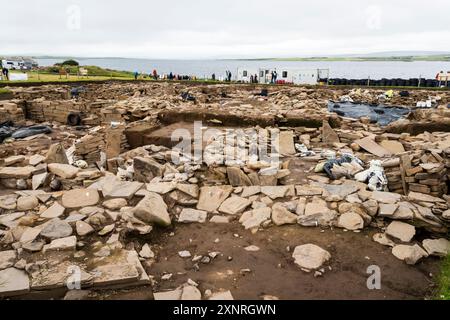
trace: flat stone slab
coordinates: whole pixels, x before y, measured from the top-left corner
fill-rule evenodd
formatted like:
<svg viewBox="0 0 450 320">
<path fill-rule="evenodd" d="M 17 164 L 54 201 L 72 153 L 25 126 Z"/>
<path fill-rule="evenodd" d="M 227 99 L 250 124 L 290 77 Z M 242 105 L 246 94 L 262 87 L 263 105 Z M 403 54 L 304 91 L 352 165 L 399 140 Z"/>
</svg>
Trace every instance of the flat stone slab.
<svg viewBox="0 0 450 320">
<path fill-rule="evenodd" d="M 386 234 L 390 236 L 400 240 L 404 242 L 410 242 L 414 236 L 416 232 L 415 227 L 409 224 L 402 222 L 398 221 L 394 221 L 389 224 L 389 225 L 386 230 Z"/>
<path fill-rule="evenodd" d="M 396 193 L 386 192 L 378 191 L 374 191 L 370 197 L 371 199 L 375 200 L 380 203 L 390 204 L 394 204 L 401 200 L 401 195 Z"/>
<path fill-rule="evenodd" d="M 90 285 L 93 277 L 88 273 L 81 267 L 69 261 L 66 261 L 53 265 L 48 269 L 36 274 L 33 274 L 31 281 L 31 290 L 48 290 L 60 288 L 67 287 L 68 284 L 71 284 L 71 276 L 75 270 L 75 267 L 79 268 L 81 279 L 80 277 L 80 282 L 81 286 Z"/>
<path fill-rule="evenodd" d="M 381 203 L 379 206 L 378 215 L 382 217 L 392 217 L 397 209 L 399 205 L 397 204 L 387 204 Z"/>
<path fill-rule="evenodd" d="M 15 264 L 17 255 L 15 250 L 9 250 L 5 251 L 0 251 L 0 270 L 1 270 L 12 267 Z"/>
<path fill-rule="evenodd" d="M 365 137 L 367 138 L 360 139 L 353 142 L 357 144 L 362 148 L 378 157 L 390 156 L 391 152 L 378 144 L 372 139 L 369 137 Z"/>
<path fill-rule="evenodd" d="M 176 186 L 176 183 L 170 182 L 161 182 L 157 183 L 147 183 L 146 185 L 146 189 L 151 192 L 154 192 L 160 194 L 165 194 L 175 190 Z"/>
<path fill-rule="evenodd" d="M 40 216 L 42 218 L 50 219 L 57 218 L 63 215 L 66 209 L 57 202 L 56 201 L 53 205 L 43 212 Z"/>
<path fill-rule="evenodd" d="M 163 300 L 161 301 L 167 300 L 171 301 L 180 300 L 182 295 L 182 290 L 180 289 L 175 289 L 177 290 L 173 290 L 164 292 L 155 292 L 154 295 L 154 299 L 158 301 L 159 300 Z"/>
<path fill-rule="evenodd" d="M 69 250 L 75 250 L 76 246 L 77 239 L 75 235 L 70 237 L 62 238 L 53 240 L 48 246 L 46 250 L 50 251 L 54 250 L 56 251 Z"/>
<path fill-rule="evenodd" d="M 412 265 L 416 264 L 419 260 L 423 258 L 428 256 L 427 252 L 420 247 L 420 246 L 416 244 L 414 245 L 396 245 L 392 250 L 392 254 L 399 259 L 405 261 L 407 264 Z"/>
<path fill-rule="evenodd" d="M 217 210 L 220 206 L 229 196 L 233 190 L 233 186 L 215 186 L 211 187 L 201 187 L 200 192 L 199 200 L 197 205 L 197 209 L 209 212 L 213 212 Z"/>
<path fill-rule="evenodd" d="M 50 163 L 52 164 L 48 164 L 48 170 L 58 176 L 64 179 L 70 179 L 75 178 L 80 169 L 71 165 L 58 163 Z"/>
<path fill-rule="evenodd" d="M 262 193 L 267 196 L 273 200 L 280 198 L 283 198 L 289 196 L 295 196 L 295 187 L 292 185 L 288 186 L 262 186 L 261 189 L 261 193 Z"/>
<path fill-rule="evenodd" d="M 410 191 L 412 192 L 409 192 L 408 197 L 409 200 L 415 202 L 422 202 L 439 203 L 443 203 L 447 202 L 443 199 L 432 196 L 425 194 L 414 192 Z"/>
<path fill-rule="evenodd" d="M 24 216 L 26 214 L 23 212 L 15 212 L 15 213 L 0 215 L 0 225 L 8 226 L 10 223 Z"/>
<path fill-rule="evenodd" d="M 233 215 L 238 214 L 244 212 L 244 211 L 251 203 L 248 199 L 236 196 L 232 196 L 224 201 L 219 208 L 220 212 Z"/>
<path fill-rule="evenodd" d="M 380 146 L 389 151 L 390 153 L 395 154 L 406 152 L 405 151 L 403 144 L 398 141 L 392 140 L 384 140 L 380 142 Z"/>
<path fill-rule="evenodd" d="M 178 222 L 183 223 L 196 223 L 194 222 L 202 223 L 206 222 L 207 215 L 207 211 L 197 210 L 188 208 L 184 208 L 180 214 L 178 220 Z"/>
<path fill-rule="evenodd" d="M 26 272 L 13 268 L 9 268 L 4 270 L 0 271 L 0 297 L 6 297 L 24 294 L 29 292 L 30 288 L 30 283 L 29 278 Z"/>
<path fill-rule="evenodd" d="M 4 167 L 0 169 L 0 179 L 7 179 L 11 178 L 20 179 L 29 179 L 35 169 L 35 168 L 31 166 L 27 166 L 25 167 Z"/>
<path fill-rule="evenodd" d="M 197 199 L 199 196 L 199 187 L 195 184 L 184 184 L 178 183 L 176 187 L 176 189 L 192 197 Z"/>
<path fill-rule="evenodd" d="M 324 191 L 324 189 L 323 188 L 318 186 L 302 185 L 298 185 L 295 187 L 298 196 L 321 196 Z"/>
<path fill-rule="evenodd" d="M 88 206 L 94 206 L 99 202 L 100 198 L 97 190 L 89 189 L 75 189 L 68 191 L 64 192 L 62 199 L 62 205 L 66 208 L 80 208 Z"/>
<path fill-rule="evenodd" d="M 135 265 L 130 263 L 131 264 L 111 264 L 100 266 L 90 272 L 94 277 L 93 283 L 94 287 L 100 287 L 107 286 L 124 284 L 132 282 L 138 281 L 139 277 L 139 273 Z"/>
<path fill-rule="evenodd" d="M 100 179 L 95 183 L 90 186 L 89 185 L 89 189 L 96 189 L 102 192 L 104 199 L 113 198 L 124 198 L 128 200 L 131 200 L 137 191 L 141 189 L 144 184 L 139 182 L 120 181 L 114 176 L 107 176 Z"/>
<path fill-rule="evenodd" d="M 347 181 L 340 185 L 336 185 L 324 184 L 322 186 L 323 190 L 324 188 L 323 197 L 338 197 L 340 201 L 341 200 L 345 199 L 347 196 L 358 191 L 359 187 L 354 183 L 350 181 Z"/>
<path fill-rule="evenodd" d="M 259 194 L 261 191 L 261 187 L 259 186 L 245 186 L 247 187 L 243 187 L 243 191 L 241 195 L 241 197 L 247 198 L 251 196 Z"/>
<path fill-rule="evenodd" d="M 38 236 L 40 233 L 42 228 L 36 227 L 33 228 L 29 227 L 22 233 L 20 240 L 21 243 L 24 244 L 33 242 Z"/>
<path fill-rule="evenodd" d="M 422 244 L 424 248 L 430 256 L 431 255 L 440 257 L 444 257 L 447 256 L 450 252 L 450 241 L 444 238 L 439 238 L 441 239 L 427 239 L 422 242 Z"/>
<path fill-rule="evenodd" d="M 245 212 L 241 217 L 239 221 L 244 227 L 246 230 L 255 228 L 259 227 L 262 223 L 271 219 L 271 213 L 272 209 L 268 207 L 264 207 L 264 208 L 255 209 L 250 211 Z"/>
<path fill-rule="evenodd" d="M 39 226 L 41 229 L 40 235 L 44 237 L 52 240 L 56 239 L 63 238 L 70 236 L 72 234 L 73 230 L 69 223 L 68 223 L 57 218 L 56 218 L 47 222 L 43 225 Z"/>
</svg>

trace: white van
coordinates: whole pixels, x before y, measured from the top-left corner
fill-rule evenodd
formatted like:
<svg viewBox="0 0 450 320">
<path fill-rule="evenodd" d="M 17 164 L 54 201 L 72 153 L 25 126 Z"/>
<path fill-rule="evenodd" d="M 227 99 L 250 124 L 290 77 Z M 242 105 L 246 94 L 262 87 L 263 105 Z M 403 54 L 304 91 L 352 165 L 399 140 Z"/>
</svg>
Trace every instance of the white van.
<svg viewBox="0 0 450 320">
<path fill-rule="evenodd" d="M 2 64 L 2 67 L 11 70 L 23 70 L 27 69 L 24 62 L 23 61 L 19 61 L 9 60 L 3 59 L 5 60 L 1 60 Z"/>
</svg>

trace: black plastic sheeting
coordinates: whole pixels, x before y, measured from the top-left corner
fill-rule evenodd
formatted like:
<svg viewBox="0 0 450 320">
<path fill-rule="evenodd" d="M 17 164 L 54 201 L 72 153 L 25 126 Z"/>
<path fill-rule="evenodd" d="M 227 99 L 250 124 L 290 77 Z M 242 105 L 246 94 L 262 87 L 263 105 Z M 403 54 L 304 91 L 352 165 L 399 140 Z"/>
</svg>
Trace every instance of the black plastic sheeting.
<svg viewBox="0 0 450 320">
<path fill-rule="evenodd" d="M 51 133 L 52 129 L 48 126 L 38 125 L 27 127 L 18 128 L 14 126 L 13 122 L 9 121 L 0 123 L 0 144 L 6 139 L 10 137 L 17 139 L 22 139 L 31 136 L 44 133 L 45 134 Z"/>
<path fill-rule="evenodd" d="M 0 123 L 0 143 L 2 143 L 4 139 L 8 138 L 11 136 L 15 129 L 13 126 L 13 122 L 11 121 L 8 121 Z"/>
<path fill-rule="evenodd" d="M 384 78 L 379 80 L 360 79 L 328 78 L 328 84 L 330 85 L 361 86 L 366 86 L 393 87 L 430 87 L 428 88 L 438 87 L 442 86 L 450 88 L 450 81 L 446 82 L 439 81 L 434 79 L 417 78 L 405 79 L 395 78 L 397 79 L 388 79 Z M 321 79 L 320 82 L 327 82 L 327 79 Z"/>
<path fill-rule="evenodd" d="M 358 119 L 362 117 L 369 117 L 372 123 L 377 123 L 382 126 L 386 126 L 388 124 L 406 116 L 410 111 L 408 108 L 387 106 L 379 104 L 380 105 L 374 105 L 358 103 L 346 102 L 342 103 L 338 103 L 330 101 L 328 104 L 328 109 L 330 112 L 334 112 L 341 116 L 351 118 Z"/>
</svg>

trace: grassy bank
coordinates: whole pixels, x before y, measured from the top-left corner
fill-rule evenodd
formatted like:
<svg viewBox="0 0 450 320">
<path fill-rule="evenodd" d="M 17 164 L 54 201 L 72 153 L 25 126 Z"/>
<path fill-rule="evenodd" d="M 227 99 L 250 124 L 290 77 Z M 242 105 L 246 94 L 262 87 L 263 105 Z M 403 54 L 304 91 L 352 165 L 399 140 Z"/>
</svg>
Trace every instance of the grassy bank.
<svg viewBox="0 0 450 320">
<path fill-rule="evenodd" d="M 11 93 L 11 91 L 5 88 L 0 88 L 0 94 L 7 94 Z"/>
<path fill-rule="evenodd" d="M 29 71 L 27 72 L 28 80 L 24 81 L 2 81 L 1 84 L 14 83 L 28 83 L 51 82 L 69 82 L 92 81 L 102 81 L 114 79 L 115 80 L 130 80 L 134 79 L 134 74 L 131 72 L 106 69 L 96 66 L 83 66 L 81 67 L 87 70 L 87 76 L 79 76 L 79 66 L 63 66 L 67 74 L 60 74 L 61 67 L 55 66 L 51 66 L 37 70 Z M 21 73 L 21 71 L 11 71 L 11 73 Z"/>
<path fill-rule="evenodd" d="M 115 70 L 102 68 L 97 66 L 80 66 L 87 70 L 89 76 L 95 76 L 119 78 L 133 78 L 134 76 L 132 72 Z M 59 75 L 60 67 L 56 66 L 51 66 L 40 70 L 40 73 L 44 74 L 48 74 Z M 63 68 L 73 75 L 77 75 L 79 67 L 77 66 L 67 66 L 67 65 Z"/>
<path fill-rule="evenodd" d="M 448 255 L 443 261 L 441 267 L 441 272 L 438 281 L 438 291 L 437 296 L 436 298 L 440 300 L 450 300 L 450 255 Z"/>
</svg>

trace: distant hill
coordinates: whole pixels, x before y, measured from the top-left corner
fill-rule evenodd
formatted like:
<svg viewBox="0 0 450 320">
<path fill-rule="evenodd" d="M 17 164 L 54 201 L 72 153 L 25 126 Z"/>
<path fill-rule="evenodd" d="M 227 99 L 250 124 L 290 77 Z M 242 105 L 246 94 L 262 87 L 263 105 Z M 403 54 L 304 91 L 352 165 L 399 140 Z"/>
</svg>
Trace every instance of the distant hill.
<svg viewBox="0 0 450 320">
<path fill-rule="evenodd" d="M 450 53 L 446 54 L 430 55 L 371 55 L 370 54 L 366 55 L 339 56 L 327 56 L 305 57 L 279 58 L 272 58 L 250 59 L 241 59 L 244 60 L 255 60 L 288 61 L 401 61 L 405 62 L 420 61 L 450 61 Z"/>
<path fill-rule="evenodd" d="M 444 51 L 386 51 L 384 52 L 376 52 L 372 53 L 328 55 L 324 54 L 311 56 L 302 55 L 298 56 L 272 57 L 254 57 L 254 58 L 247 56 L 236 57 L 228 56 L 218 56 L 203 60 L 257 60 L 292 61 L 450 61 L 450 52 Z M 32 58 L 37 59 L 53 59 L 63 61 L 69 59 L 138 59 L 147 60 L 143 58 L 110 57 L 90 57 L 62 56 L 32 55 Z M 147 58 L 150 60 L 158 60 L 158 58 Z"/>
</svg>

